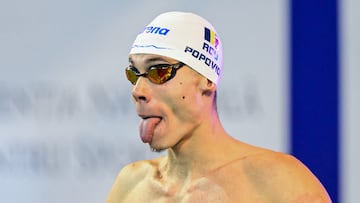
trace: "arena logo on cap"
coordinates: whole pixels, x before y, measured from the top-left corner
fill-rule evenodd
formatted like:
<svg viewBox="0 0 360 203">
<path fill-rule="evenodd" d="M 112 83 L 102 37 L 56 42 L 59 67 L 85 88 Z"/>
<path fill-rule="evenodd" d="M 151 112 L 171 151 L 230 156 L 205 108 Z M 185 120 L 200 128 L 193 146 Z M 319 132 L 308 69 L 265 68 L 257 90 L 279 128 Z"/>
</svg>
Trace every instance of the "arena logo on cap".
<svg viewBox="0 0 360 203">
<path fill-rule="evenodd" d="M 170 30 L 171 29 L 159 27 L 153 26 L 146 26 L 143 32 L 144 33 L 157 34 L 166 36 Z"/>
<path fill-rule="evenodd" d="M 219 57 L 217 52 L 219 43 L 219 40 L 215 32 L 206 27 L 204 27 L 204 38 L 209 44 L 205 42 L 204 42 L 203 46 L 203 50 L 206 50 L 210 55 L 214 57 L 215 60 L 218 60 Z"/>
</svg>

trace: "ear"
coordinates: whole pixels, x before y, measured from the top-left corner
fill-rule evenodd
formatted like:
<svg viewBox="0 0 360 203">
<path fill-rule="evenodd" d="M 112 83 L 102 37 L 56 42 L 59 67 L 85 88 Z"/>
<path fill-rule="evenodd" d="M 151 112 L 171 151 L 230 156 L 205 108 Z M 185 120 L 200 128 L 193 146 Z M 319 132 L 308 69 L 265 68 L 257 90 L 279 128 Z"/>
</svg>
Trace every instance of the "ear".
<svg viewBox="0 0 360 203">
<path fill-rule="evenodd" d="M 214 83 L 208 79 L 204 77 L 205 78 L 202 78 L 200 86 L 201 92 L 202 90 L 202 95 L 205 96 L 210 96 L 215 92 L 217 88 L 215 84 L 216 83 Z"/>
</svg>

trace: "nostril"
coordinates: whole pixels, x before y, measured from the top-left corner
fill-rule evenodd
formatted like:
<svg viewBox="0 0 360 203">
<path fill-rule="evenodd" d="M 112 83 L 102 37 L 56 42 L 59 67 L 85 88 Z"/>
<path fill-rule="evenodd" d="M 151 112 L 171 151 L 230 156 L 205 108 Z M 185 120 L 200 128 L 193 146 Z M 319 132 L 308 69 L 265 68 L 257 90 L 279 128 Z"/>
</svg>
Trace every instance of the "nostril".
<svg viewBox="0 0 360 203">
<path fill-rule="evenodd" d="M 146 101 L 147 100 L 146 96 L 133 94 L 133 99 L 134 97 L 135 101 L 139 101 L 137 102 L 142 101 Z"/>
<path fill-rule="evenodd" d="M 137 93 L 133 93 L 133 98 L 134 98 L 136 102 L 148 102 L 149 100 L 149 96 L 142 94 Z"/>
<path fill-rule="evenodd" d="M 147 100 L 145 96 L 139 96 L 138 99 L 144 101 L 146 101 Z"/>
</svg>

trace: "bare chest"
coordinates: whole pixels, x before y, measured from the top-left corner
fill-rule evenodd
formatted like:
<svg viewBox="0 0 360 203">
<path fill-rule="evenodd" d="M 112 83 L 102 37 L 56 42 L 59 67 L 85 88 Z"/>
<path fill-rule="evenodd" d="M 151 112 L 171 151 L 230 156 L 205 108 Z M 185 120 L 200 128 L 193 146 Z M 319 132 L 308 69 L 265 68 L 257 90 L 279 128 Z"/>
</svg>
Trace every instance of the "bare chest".
<svg viewBox="0 0 360 203">
<path fill-rule="evenodd" d="M 202 178 L 182 185 L 178 184 L 166 184 L 152 180 L 143 181 L 128 194 L 125 202 L 130 202 L 134 203 L 139 202 L 174 203 L 194 203 L 209 202 L 213 203 L 248 202 L 265 202 L 259 200 L 263 199 L 251 187 L 237 188 L 235 186 L 220 184 L 209 179 L 205 178 Z"/>
<path fill-rule="evenodd" d="M 165 183 L 152 180 L 143 181 L 132 191 L 128 195 L 127 202 L 146 202 L 169 203 L 179 203 L 202 202 L 229 202 L 227 195 L 224 189 L 205 178 L 200 179 L 189 183 L 182 184 L 170 183 Z"/>
</svg>

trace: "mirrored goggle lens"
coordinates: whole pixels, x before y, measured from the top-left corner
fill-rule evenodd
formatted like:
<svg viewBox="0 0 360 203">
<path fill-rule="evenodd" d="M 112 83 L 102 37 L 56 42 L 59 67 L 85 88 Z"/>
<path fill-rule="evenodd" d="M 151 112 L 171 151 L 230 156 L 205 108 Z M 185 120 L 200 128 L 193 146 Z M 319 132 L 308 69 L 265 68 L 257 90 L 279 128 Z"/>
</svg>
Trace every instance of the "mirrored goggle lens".
<svg viewBox="0 0 360 203">
<path fill-rule="evenodd" d="M 143 74 L 138 74 L 136 70 L 135 71 L 132 67 L 128 67 L 127 69 L 126 67 L 126 75 L 128 80 L 134 85 L 135 85 L 139 77 L 142 76 L 146 77 L 152 82 L 156 84 L 160 84 L 164 83 L 170 79 L 171 79 L 172 73 L 172 67 L 165 67 L 153 68 L 151 69 L 147 72 Z"/>
<path fill-rule="evenodd" d="M 169 80 L 171 76 L 172 68 L 173 67 L 165 67 L 161 68 L 158 68 L 150 69 L 147 74 L 147 76 L 151 82 L 158 84 L 162 84 Z"/>
<path fill-rule="evenodd" d="M 126 71 L 126 75 L 128 80 L 134 85 L 135 85 L 138 78 L 139 77 L 134 70 L 131 70 L 131 68 L 127 68 Z"/>
</svg>

